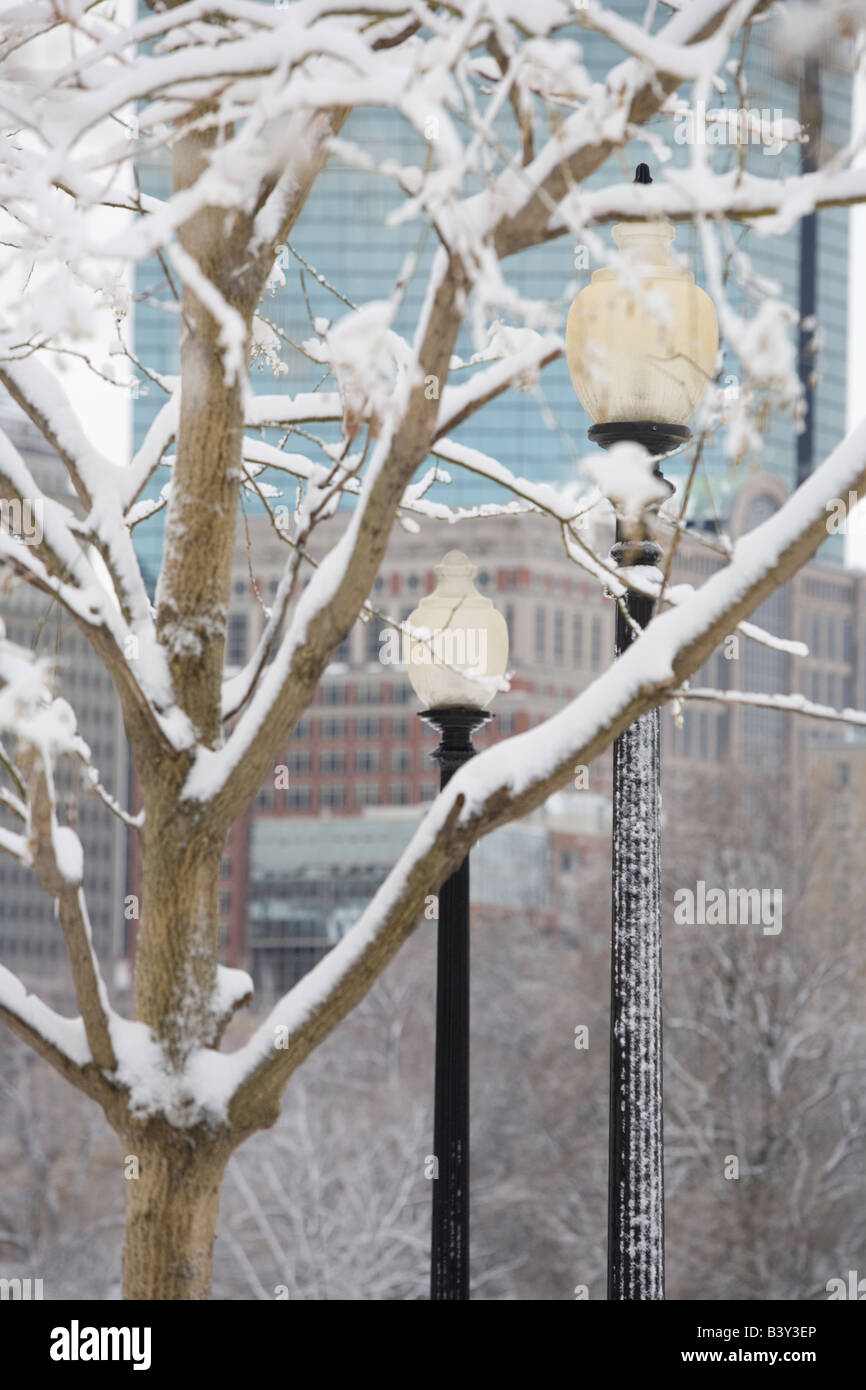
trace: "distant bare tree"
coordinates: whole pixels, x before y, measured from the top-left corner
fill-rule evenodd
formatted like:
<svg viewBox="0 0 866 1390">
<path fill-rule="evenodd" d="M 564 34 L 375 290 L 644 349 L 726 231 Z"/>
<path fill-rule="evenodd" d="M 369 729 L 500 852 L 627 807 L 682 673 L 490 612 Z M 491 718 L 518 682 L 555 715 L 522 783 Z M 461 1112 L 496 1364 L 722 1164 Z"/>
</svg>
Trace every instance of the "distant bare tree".
<svg viewBox="0 0 866 1390">
<path fill-rule="evenodd" d="M 828 805 L 813 784 L 802 819 L 791 805 L 784 773 L 747 776 L 732 771 L 718 778 L 718 801 L 708 809 L 705 790 L 684 801 L 668 836 L 667 879 L 671 891 L 703 879 L 708 887 L 782 890 L 782 929 L 775 936 L 760 925 L 669 925 L 666 937 L 666 1143 L 671 1279 L 674 1296 L 696 1299 L 802 1299 L 825 1296 L 826 1279 L 864 1265 L 866 1253 L 866 1089 L 866 1011 L 862 987 L 866 972 L 862 881 L 853 869 L 848 896 L 835 894 L 839 855 L 822 853 L 815 831 L 828 820 Z M 723 845 L 716 827 L 726 826 Z"/>
</svg>

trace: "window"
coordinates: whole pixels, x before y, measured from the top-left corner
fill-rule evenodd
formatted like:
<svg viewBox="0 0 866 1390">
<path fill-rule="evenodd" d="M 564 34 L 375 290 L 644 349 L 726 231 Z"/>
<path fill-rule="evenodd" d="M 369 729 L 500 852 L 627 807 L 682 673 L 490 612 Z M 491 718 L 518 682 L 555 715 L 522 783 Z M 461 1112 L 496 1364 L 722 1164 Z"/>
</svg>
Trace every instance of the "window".
<svg viewBox="0 0 866 1390">
<path fill-rule="evenodd" d="M 342 786 L 334 785 L 325 785 L 321 791 L 321 805 L 329 808 L 342 807 L 345 803 L 345 790 Z"/>
<path fill-rule="evenodd" d="M 709 756 L 709 714 L 705 711 L 699 712 L 698 733 L 699 757 L 706 760 Z"/>
<path fill-rule="evenodd" d="M 390 767 L 392 772 L 408 772 L 411 768 L 411 754 L 409 750 L 401 748 L 392 748 L 390 756 Z"/>
<path fill-rule="evenodd" d="M 535 608 L 534 648 L 536 661 L 544 662 L 546 655 L 546 610 L 540 605 Z"/>
<path fill-rule="evenodd" d="M 323 740 L 337 739 L 341 739 L 345 737 L 345 720 L 341 718 L 329 718 L 321 721 L 321 732 Z"/>
<path fill-rule="evenodd" d="M 302 719 L 297 725 L 293 733 L 293 737 L 299 740 L 303 740 L 308 739 L 311 735 L 311 722 L 307 719 Z"/>
<path fill-rule="evenodd" d="M 367 716 L 358 720 L 358 738 L 376 738 L 380 736 L 380 728 L 381 722 L 378 717 Z"/>
<path fill-rule="evenodd" d="M 835 707 L 836 703 L 836 676 L 832 673 L 828 673 L 826 678 L 827 696 L 827 703 L 831 706 Z"/>
<path fill-rule="evenodd" d="M 242 665 L 246 661 L 247 639 L 247 614 L 234 614 L 229 615 L 228 636 L 228 663 L 235 666 Z"/>
<path fill-rule="evenodd" d="M 266 786 L 261 789 L 256 796 L 255 801 L 256 808 L 264 809 L 269 809 L 273 808 L 275 801 L 275 794 L 273 786 Z"/>
<path fill-rule="evenodd" d="M 391 783 L 389 789 L 389 800 L 391 805 L 405 805 L 409 804 L 410 798 L 410 793 L 409 786 L 405 783 Z"/>
<path fill-rule="evenodd" d="M 333 660 L 338 663 L 349 664 L 351 656 L 350 647 L 350 640 L 347 636 L 338 646 L 333 655 Z"/>
<path fill-rule="evenodd" d="M 227 915 L 231 907 L 231 895 L 229 891 L 221 890 L 219 894 L 219 910 L 222 915 Z"/>
<path fill-rule="evenodd" d="M 356 692 L 356 703 L 363 704 L 375 704 L 380 702 L 381 698 L 381 687 L 376 683 L 363 683 L 358 685 Z"/>
<path fill-rule="evenodd" d="M 380 755 L 377 749 L 356 750 L 355 759 L 355 769 L 359 772 L 375 772 L 379 770 L 380 762 Z"/>
<path fill-rule="evenodd" d="M 381 649 L 380 640 L 380 633 L 389 630 L 382 627 L 380 618 L 373 616 L 366 625 L 365 650 L 365 659 L 367 663 L 379 662 Z"/>
<path fill-rule="evenodd" d="M 409 720 L 406 718 L 396 718 L 391 720 L 390 727 L 391 737 L 394 739 L 409 737 Z"/>
<path fill-rule="evenodd" d="M 581 614 L 575 613 L 572 619 L 572 657 L 574 664 L 578 666 L 582 664 L 583 660 L 583 618 Z"/>
<path fill-rule="evenodd" d="M 850 618 L 843 619 L 842 634 L 842 659 L 846 662 L 851 662 L 852 658 L 852 644 L 853 640 L 852 623 Z"/>
<path fill-rule="evenodd" d="M 345 703 L 345 687 L 340 684 L 329 683 L 324 686 L 322 694 L 324 704 L 333 706 Z"/>
<path fill-rule="evenodd" d="M 320 753 L 319 762 L 319 768 L 322 773 L 341 773 L 345 772 L 346 758 L 344 751 L 332 750 L 328 750 Z"/>
<path fill-rule="evenodd" d="M 591 667 L 594 671 L 600 669 L 601 661 L 601 620 L 599 615 L 592 616 L 591 637 Z"/>
<path fill-rule="evenodd" d="M 311 766 L 311 756 L 308 751 L 290 753 L 287 760 L 287 765 L 290 773 L 309 773 Z"/>
<path fill-rule="evenodd" d="M 291 809 L 299 810 L 309 808 L 311 800 L 311 795 L 308 788 L 291 788 L 286 793 L 286 804 Z"/>
<path fill-rule="evenodd" d="M 817 658 L 821 655 L 820 628 L 820 617 L 818 613 L 813 612 L 811 622 L 811 635 L 810 652 L 813 658 Z"/>
<path fill-rule="evenodd" d="M 835 784 L 837 788 L 844 788 L 850 784 L 850 764 L 846 762 L 840 762 L 836 766 Z"/>
<path fill-rule="evenodd" d="M 826 655 L 828 660 L 835 661 L 836 657 L 836 624 L 834 615 L 829 615 L 827 621 L 827 650 Z"/>
<path fill-rule="evenodd" d="M 356 789 L 356 798 L 359 806 L 379 805 L 380 801 L 380 791 L 377 783 L 358 783 Z"/>
<path fill-rule="evenodd" d="M 557 665 L 561 665 L 564 660 L 564 612 L 559 608 L 554 614 L 553 643 L 553 649 L 554 661 Z"/>
</svg>

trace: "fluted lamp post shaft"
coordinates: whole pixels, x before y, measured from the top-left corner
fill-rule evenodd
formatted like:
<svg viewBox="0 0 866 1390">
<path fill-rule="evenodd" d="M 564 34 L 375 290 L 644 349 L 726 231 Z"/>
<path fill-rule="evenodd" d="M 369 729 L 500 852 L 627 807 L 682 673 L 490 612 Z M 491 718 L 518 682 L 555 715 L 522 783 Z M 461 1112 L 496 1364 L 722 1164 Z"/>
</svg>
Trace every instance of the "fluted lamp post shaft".
<svg viewBox="0 0 866 1390">
<path fill-rule="evenodd" d="M 611 1301 L 664 1299 L 664 1227 L 660 865 L 660 774 L 658 709 L 642 715 L 614 741 L 613 802 L 608 1237 L 608 1297 Z M 588 436 L 606 450 L 625 443 L 642 446 L 654 460 L 689 441 L 689 424 L 715 368 L 719 329 L 712 300 L 695 284 L 693 274 L 671 260 L 674 226 L 656 219 L 615 225 L 612 234 L 621 257 L 630 263 L 631 274 L 622 280 L 616 267 L 598 269 L 570 306 L 567 331 L 567 359 L 577 395 L 593 422 Z M 651 533 L 647 509 L 634 518 L 620 505 L 612 559 L 628 586 L 630 570 L 650 574 L 662 554 Z M 615 644 L 618 657 L 651 621 L 655 600 L 629 587 L 617 607 Z M 655 462 L 655 507 L 667 488 Z M 634 183 L 651 184 L 648 166 L 639 165 Z"/>
</svg>

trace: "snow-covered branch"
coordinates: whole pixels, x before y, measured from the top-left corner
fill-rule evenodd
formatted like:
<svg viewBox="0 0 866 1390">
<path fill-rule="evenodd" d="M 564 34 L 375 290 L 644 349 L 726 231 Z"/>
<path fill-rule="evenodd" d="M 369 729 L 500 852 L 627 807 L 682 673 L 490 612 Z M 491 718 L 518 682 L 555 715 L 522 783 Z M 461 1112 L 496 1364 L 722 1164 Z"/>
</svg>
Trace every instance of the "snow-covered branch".
<svg viewBox="0 0 866 1390">
<path fill-rule="evenodd" d="M 794 713 L 830 722 L 836 722 L 857 727 L 866 727 L 866 712 L 853 709 L 841 710 L 809 700 L 800 694 L 767 694 L 758 692 L 729 690 L 725 691 L 709 688 L 691 687 L 669 692 L 671 699 L 729 704 L 774 710 L 786 713 Z"/>
<path fill-rule="evenodd" d="M 563 211 L 571 211 L 588 226 L 620 220 L 656 218 L 677 222 L 701 215 L 753 221 L 758 234 L 776 235 L 789 229 L 799 218 L 819 209 L 866 202 L 866 169 L 834 166 L 796 176 L 765 178 L 748 171 L 731 170 L 711 175 L 698 184 L 685 170 L 668 169 L 653 185 L 613 184 L 601 189 L 585 190 L 563 203 Z"/>
<path fill-rule="evenodd" d="M 71 709 L 64 701 L 53 700 L 43 682 L 45 663 L 36 662 L 0 639 L 0 729 L 16 738 L 15 779 L 24 792 L 21 806 L 26 818 L 24 834 L 12 838 L 4 831 L 5 847 L 32 868 L 45 891 L 54 899 L 66 943 L 91 1059 L 100 1067 L 110 1071 L 116 1065 L 109 1030 L 110 1005 L 94 950 L 83 887 L 83 853 L 76 831 L 57 823 L 53 763 L 59 753 L 73 753 L 77 738 Z"/>
</svg>

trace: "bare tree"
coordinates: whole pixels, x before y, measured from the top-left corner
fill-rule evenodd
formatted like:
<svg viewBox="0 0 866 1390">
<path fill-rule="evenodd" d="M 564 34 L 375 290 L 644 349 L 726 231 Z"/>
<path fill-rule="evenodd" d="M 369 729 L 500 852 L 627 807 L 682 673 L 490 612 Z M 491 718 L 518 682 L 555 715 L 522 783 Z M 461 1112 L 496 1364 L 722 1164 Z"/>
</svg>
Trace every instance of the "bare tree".
<svg viewBox="0 0 866 1390">
<path fill-rule="evenodd" d="M 866 1022 L 861 1000 L 866 951 L 862 937 L 863 891 L 856 872 L 849 872 L 850 896 L 833 904 L 839 864 L 816 845 L 816 828 L 828 820 L 829 800 L 811 780 L 807 813 L 789 814 L 785 771 L 752 775 L 730 770 L 719 782 L 720 798 L 708 816 L 706 798 L 684 795 L 668 843 L 667 879 L 673 892 L 702 880 L 708 889 L 778 892 L 778 921 L 678 924 L 673 913 L 666 939 L 668 1073 L 666 1133 L 673 1284 L 681 1297 L 704 1299 L 799 1299 L 825 1296 L 826 1280 L 857 1267 L 863 1251 L 862 1175 L 866 1140 L 863 1051 Z M 714 826 L 723 819 L 727 832 L 721 845 Z"/>
</svg>

